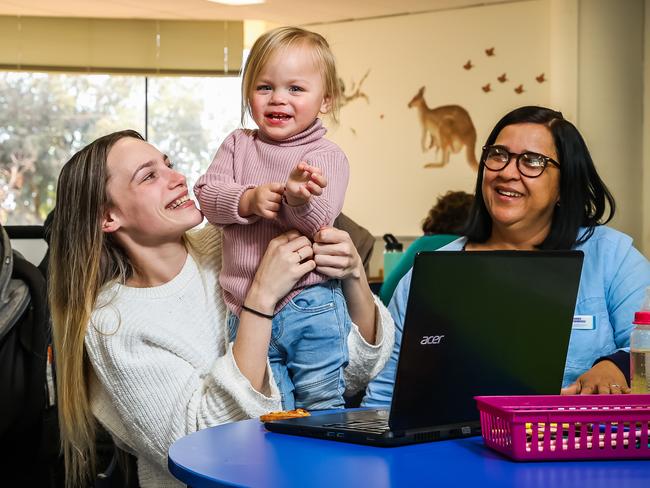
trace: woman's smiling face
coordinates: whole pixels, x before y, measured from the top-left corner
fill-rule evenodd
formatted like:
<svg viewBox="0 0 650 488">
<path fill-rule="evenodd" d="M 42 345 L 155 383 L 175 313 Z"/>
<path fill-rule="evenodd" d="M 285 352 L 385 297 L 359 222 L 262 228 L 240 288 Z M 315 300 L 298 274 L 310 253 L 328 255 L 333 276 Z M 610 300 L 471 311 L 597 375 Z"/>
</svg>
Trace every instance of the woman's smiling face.
<svg viewBox="0 0 650 488">
<path fill-rule="evenodd" d="M 186 231 L 202 222 L 202 215 L 192 200 L 190 200 L 185 177 L 173 169 L 172 164 L 167 157 L 150 144 L 138 139 L 128 137 L 120 140 L 111 148 L 107 158 L 108 179 L 107 191 L 110 202 L 108 212 L 110 225 L 106 229 L 110 232 L 120 230 L 128 235 L 130 239 L 145 245 L 150 245 L 172 239 L 177 239 Z"/>
<path fill-rule="evenodd" d="M 517 167 L 514 156 L 502 170 L 494 171 L 484 168 L 482 187 L 484 201 L 493 222 L 493 232 L 521 233 L 522 237 L 550 229 L 555 205 L 559 202 L 560 188 L 560 169 L 552 165 L 548 165 L 539 177 L 533 178 L 522 176 Z M 535 152 L 549 157 L 557 161 L 558 158 L 552 134 L 546 126 L 532 123 L 523 123 L 506 126 L 498 135 L 493 145 L 502 146 L 512 153 Z"/>
</svg>

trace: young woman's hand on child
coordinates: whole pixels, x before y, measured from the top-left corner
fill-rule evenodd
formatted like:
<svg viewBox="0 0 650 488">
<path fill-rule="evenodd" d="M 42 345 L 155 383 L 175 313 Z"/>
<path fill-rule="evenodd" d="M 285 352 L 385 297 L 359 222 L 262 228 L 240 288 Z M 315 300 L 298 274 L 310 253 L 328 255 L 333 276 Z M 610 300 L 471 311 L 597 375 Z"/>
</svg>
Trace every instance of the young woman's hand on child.
<svg viewBox="0 0 650 488">
<path fill-rule="evenodd" d="M 291 172 L 286 183 L 284 196 L 288 204 L 292 206 L 297 206 L 302 205 L 308 202 L 312 195 L 319 196 L 327 185 L 327 180 L 320 169 L 305 162 L 300 162 Z"/>
<path fill-rule="evenodd" d="M 273 219 L 277 218 L 281 203 L 284 187 L 281 183 L 270 183 L 261 185 L 245 191 L 240 199 L 239 208 L 239 214 L 243 217 L 247 217 L 253 215 L 257 215 L 266 219 Z"/>
<path fill-rule="evenodd" d="M 313 238 L 313 244 L 314 260 L 316 264 L 316 271 L 334 279 L 345 279 L 350 277 L 358 279 L 365 274 L 362 261 L 348 233 L 342 230 L 331 227 L 326 227 L 317 232 Z"/>
<path fill-rule="evenodd" d="M 257 270 L 255 277 L 247 295 L 246 303 L 266 313 L 273 313 L 276 303 L 289 292 L 298 280 L 307 273 L 314 270 L 316 266 L 313 256 L 312 244 L 307 237 L 303 236 L 296 230 L 291 230 L 278 236 L 271 240 Z"/>
</svg>

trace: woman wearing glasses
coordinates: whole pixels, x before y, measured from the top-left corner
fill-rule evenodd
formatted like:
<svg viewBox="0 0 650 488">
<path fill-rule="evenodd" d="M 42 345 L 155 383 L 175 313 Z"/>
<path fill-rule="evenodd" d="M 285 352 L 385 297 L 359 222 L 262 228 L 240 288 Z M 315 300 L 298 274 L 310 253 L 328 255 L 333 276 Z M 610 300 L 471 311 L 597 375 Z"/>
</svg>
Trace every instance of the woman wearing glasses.
<svg viewBox="0 0 650 488">
<path fill-rule="evenodd" d="M 563 118 L 562 113 L 541 107 L 528 106 L 519 108 L 507 114 L 495 125 L 484 146 L 476 184 L 475 198 L 464 236 L 440 250 L 558 250 L 579 249 L 585 254 L 575 314 L 582 317 L 592 328 L 572 331 L 564 374 L 562 392 L 567 394 L 612 393 L 628 392 L 629 362 L 628 346 L 634 313 L 641 305 L 646 287 L 650 286 L 650 262 L 634 248 L 630 237 L 603 225 L 612 219 L 615 209 L 614 199 L 597 173 L 585 142 L 575 126 Z M 410 272 L 399 283 L 389 307 L 397 326 L 395 347 L 390 361 L 380 375 L 369 385 L 364 403 L 369 406 L 386 405 L 390 400 L 411 276 Z"/>
</svg>

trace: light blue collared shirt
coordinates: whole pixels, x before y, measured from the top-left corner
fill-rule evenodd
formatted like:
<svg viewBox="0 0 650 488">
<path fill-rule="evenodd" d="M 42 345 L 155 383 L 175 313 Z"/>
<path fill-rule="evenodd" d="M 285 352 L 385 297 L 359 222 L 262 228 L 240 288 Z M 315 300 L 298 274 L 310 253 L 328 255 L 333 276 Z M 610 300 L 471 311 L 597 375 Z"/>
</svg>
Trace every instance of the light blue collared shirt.
<svg viewBox="0 0 650 488">
<path fill-rule="evenodd" d="M 588 322 L 592 328 L 574 328 L 571 333 L 563 380 L 563 387 L 573 383 L 581 374 L 590 369 L 594 361 L 600 357 L 609 355 L 618 350 L 629 350 L 629 342 L 634 314 L 642 305 L 646 288 L 650 287 L 650 263 L 632 244 L 632 239 L 625 234 L 605 226 L 598 226 L 589 240 L 573 249 L 584 251 L 584 259 L 576 305 L 575 314 Z M 409 271 L 400 282 L 388 307 L 395 321 L 395 345 L 388 363 L 376 378 L 368 385 L 362 406 L 390 406 L 394 379 L 401 341 L 412 271 Z M 467 239 L 463 237 L 443 247 L 438 251 L 454 251 L 463 249 Z"/>
</svg>

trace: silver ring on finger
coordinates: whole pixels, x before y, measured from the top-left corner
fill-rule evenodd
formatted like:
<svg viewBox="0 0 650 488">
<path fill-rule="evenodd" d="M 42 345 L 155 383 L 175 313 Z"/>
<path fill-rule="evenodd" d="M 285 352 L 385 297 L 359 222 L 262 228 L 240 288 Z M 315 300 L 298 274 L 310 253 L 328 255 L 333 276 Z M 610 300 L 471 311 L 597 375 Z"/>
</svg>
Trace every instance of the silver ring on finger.
<svg viewBox="0 0 650 488">
<path fill-rule="evenodd" d="M 299 258 L 299 262 L 303 260 L 303 258 L 300 252 L 300 250 L 296 250 L 298 251 L 295 251 Z"/>
<path fill-rule="evenodd" d="M 621 387 L 620 385 L 616 384 L 610 384 L 609 387 L 612 388 L 616 388 L 620 389 Z"/>
</svg>

